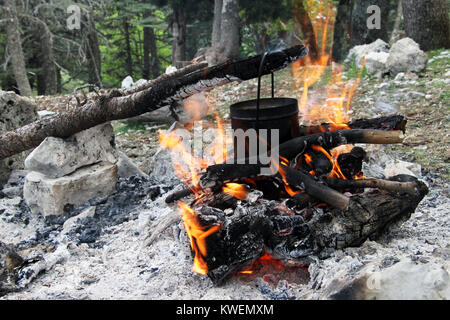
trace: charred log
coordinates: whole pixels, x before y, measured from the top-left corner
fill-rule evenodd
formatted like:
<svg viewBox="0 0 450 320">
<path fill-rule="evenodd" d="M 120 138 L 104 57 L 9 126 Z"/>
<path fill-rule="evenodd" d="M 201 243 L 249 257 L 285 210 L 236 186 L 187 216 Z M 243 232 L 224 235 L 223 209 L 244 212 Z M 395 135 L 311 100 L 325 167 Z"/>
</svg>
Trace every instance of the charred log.
<svg viewBox="0 0 450 320">
<path fill-rule="evenodd" d="M 346 153 L 338 155 L 337 161 L 342 172 L 344 176 L 348 179 L 353 179 L 357 174 L 361 173 L 362 167 L 362 163 L 366 157 L 366 153 L 363 148 L 358 147 L 354 147 L 350 153 Z"/>
<path fill-rule="evenodd" d="M 314 177 L 308 174 L 302 172 L 293 168 L 282 165 L 281 164 L 280 168 L 284 173 L 285 178 L 287 183 L 291 186 L 296 187 L 300 189 L 304 189 L 306 193 L 315 198 L 336 208 L 342 209 L 343 210 L 348 208 L 349 202 L 349 198 L 323 184 L 319 183 L 315 181 Z"/>
<path fill-rule="evenodd" d="M 407 176 L 397 176 L 391 180 L 413 183 L 418 192 L 414 195 L 406 193 L 402 194 L 393 194 L 378 190 L 360 195 L 351 196 L 348 208 L 344 210 L 329 207 L 313 209 L 312 214 L 304 215 L 286 215 L 282 212 L 278 212 L 274 204 L 266 200 L 262 200 L 256 205 L 249 206 L 244 204 L 236 207 L 232 215 L 225 215 L 222 210 L 206 207 L 199 208 L 196 212 L 201 222 L 205 227 L 219 224 L 223 226 L 215 233 L 206 238 L 207 256 L 203 257 L 208 267 L 208 275 L 214 283 L 218 285 L 222 283 L 230 276 L 267 252 L 274 258 L 285 260 L 309 261 L 311 254 L 325 259 L 332 250 L 359 245 L 368 239 L 374 240 L 401 221 L 409 218 L 428 191 L 425 184 L 413 177 Z"/>
</svg>

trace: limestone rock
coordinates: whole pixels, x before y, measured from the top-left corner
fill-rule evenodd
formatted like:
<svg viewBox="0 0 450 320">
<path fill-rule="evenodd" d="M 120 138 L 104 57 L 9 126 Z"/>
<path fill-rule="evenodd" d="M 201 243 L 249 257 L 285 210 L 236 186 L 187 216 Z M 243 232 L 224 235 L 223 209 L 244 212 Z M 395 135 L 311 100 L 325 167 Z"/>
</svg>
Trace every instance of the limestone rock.
<svg viewBox="0 0 450 320">
<path fill-rule="evenodd" d="M 400 174 L 404 174 L 418 177 L 419 179 L 421 176 L 421 167 L 420 165 L 416 163 L 412 163 L 399 160 L 391 160 L 387 162 L 386 163 L 384 173 L 386 177 L 392 177 Z"/>
<path fill-rule="evenodd" d="M 80 132 L 66 139 L 52 137 L 48 137 L 29 155 L 25 161 L 25 165 L 26 169 L 41 173 L 51 178 L 57 178 L 71 173 L 79 168 L 104 161 L 114 163 L 117 161 L 117 154 L 114 148 L 114 133 L 111 124 L 107 123 Z"/>
<path fill-rule="evenodd" d="M 63 214 L 65 206 L 69 204 L 77 205 L 96 197 L 103 197 L 114 193 L 116 189 L 117 177 L 117 165 L 107 162 L 103 162 L 91 166 L 82 168 L 67 176 L 59 178 L 53 179 L 37 172 L 31 172 L 26 176 L 24 188 L 24 197 L 27 204 L 33 213 L 40 213 L 45 216 L 52 215 L 59 215 Z"/>
<path fill-rule="evenodd" d="M 363 45 L 356 46 L 350 49 L 349 53 L 344 63 L 350 63 L 354 59 L 358 67 L 362 67 L 364 58 L 371 53 L 389 53 L 389 45 L 381 39 L 378 39 L 372 43 Z"/>
<path fill-rule="evenodd" d="M 121 86 L 122 89 L 129 89 L 133 88 L 134 84 L 133 79 L 131 76 L 127 76 L 127 77 L 123 79 Z"/>
<path fill-rule="evenodd" d="M 396 75 L 402 72 L 420 72 L 424 70 L 426 66 L 428 58 L 426 53 L 421 50 L 419 46 L 415 41 L 410 38 L 403 38 L 392 45 L 387 60 L 387 66 L 392 75 Z"/>
<path fill-rule="evenodd" d="M 368 73 L 376 73 L 381 72 L 379 73 L 383 74 L 388 72 L 387 63 L 387 61 L 389 54 L 386 52 L 369 52 L 366 56 L 366 62 L 365 66 L 367 70 Z"/>
<path fill-rule="evenodd" d="M 132 176 L 148 177 L 148 175 L 142 171 L 139 167 L 135 165 L 132 161 L 127 155 L 120 151 L 118 151 L 119 159 L 117 163 L 118 169 L 118 176 L 122 178 L 128 178 Z"/>
<path fill-rule="evenodd" d="M 450 298 L 450 277 L 447 270 L 448 266 L 442 265 L 435 263 L 417 264 L 407 260 L 403 260 L 383 270 L 375 272 L 370 272 L 368 267 L 363 270 L 355 277 L 348 281 L 340 281 L 336 279 L 327 289 L 329 296 L 327 298 L 343 300 L 351 299 L 366 300 L 440 300 L 445 300 Z"/>
<path fill-rule="evenodd" d="M 31 99 L 17 95 L 13 92 L 0 91 L 0 132 L 9 131 L 16 129 L 32 122 L 38 120 L 37 107 L 35 103 Z M 23 169 L 24 164 L 24 160 L 29 153 L 27 151 L 13 156 L 6 159 L 0 160 L 0 188 L 7 180 L 12 170 L 19 169 Z"/>
</svg>

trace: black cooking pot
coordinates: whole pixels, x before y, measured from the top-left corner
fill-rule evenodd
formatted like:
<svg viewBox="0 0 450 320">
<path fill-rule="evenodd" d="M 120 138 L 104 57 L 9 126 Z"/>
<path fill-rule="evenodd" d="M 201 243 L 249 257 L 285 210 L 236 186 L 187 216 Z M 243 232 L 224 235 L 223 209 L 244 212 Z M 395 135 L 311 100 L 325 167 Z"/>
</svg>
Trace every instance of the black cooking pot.
<svg viewBox="0 0 450 320">
<path fill-rule="evenodd" d="M 251 128 L 255 129 L 258 133 L 258 129 L 267 129 L 267 141 L 269 148 L 274 146 L 278 143 L 280 144 L 300 135 L 299 128 L 299 116 L 298 103 L 297 99 L 289 98 L 274 98 L 274 77 L 273 73 L 271 74 L 272 82 L 272 98 L 260 98 L 261 76 L 262 68 L 266 54 L 264 54 L 260 66 L 258 80 L 258 84 L 257 99 L 239 102 L 230 106 L 230 114 L 232 130 L 242 129 L 244 132 Z M 271 130 L 279 129 L 279 141 L 271 141 Z M 246 157 L 248 157 L 248 142 L 246 139 L 245 144 Z M 234 149 L 236 158 L 237 140 L 234 138 Z"/>
</svg>

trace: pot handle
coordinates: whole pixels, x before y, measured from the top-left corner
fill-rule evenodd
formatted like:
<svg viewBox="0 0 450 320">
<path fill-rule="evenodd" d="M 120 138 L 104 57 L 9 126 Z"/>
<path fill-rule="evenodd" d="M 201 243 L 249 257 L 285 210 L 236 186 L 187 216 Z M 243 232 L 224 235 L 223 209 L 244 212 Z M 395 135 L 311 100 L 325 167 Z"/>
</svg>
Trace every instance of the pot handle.
<svg viewBox="0 0 450 320">
<path fill-rule="evenodd" d="M 260 63 L 258 77 L 257 99 L 256 102 L 256 122 L 255 124 L 256 130 L 258 133 L 259 125 L 259 113 L 260 109 L 261 81 L 262 74 L 264 62 L 268 52 L 266 51 L 263 55 Z M 272 98 L 274 98 L 274 74 L 275 73 L 271 72 L 271 90 Z"/>
</svg>

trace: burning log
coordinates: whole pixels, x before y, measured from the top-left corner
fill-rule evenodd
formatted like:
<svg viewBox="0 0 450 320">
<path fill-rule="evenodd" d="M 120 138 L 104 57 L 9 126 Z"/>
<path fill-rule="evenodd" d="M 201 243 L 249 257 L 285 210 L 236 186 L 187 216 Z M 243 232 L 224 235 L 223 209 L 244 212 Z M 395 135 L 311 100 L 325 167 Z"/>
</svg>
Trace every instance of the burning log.
<svg viewBox="0 0 450 320">
<path fill-rule="evenodd" d="M 341 170 L 342 174 L 344 175 L 346 179 L 352 179 L 356 176 L 361 173 L 362 167 L 362 163 L 366 157 L 366 153 L 363 148 L 358 147 L 354 147 L 350 153 L 345 153 L 341 154 L 337 157 L 337 161 Z"/>
<path fill-rule="evenodd" d="M 167 196 L 165 200 L 166 203 L 172 203 L 180 199 L 190 195 L 193 193 L 192 189 L 188 188 L 183 188 L 182 190 L 178 191 L 175 192 Z"/>
<path fill-rule="evenodd" d="M 283 174 L 286 181 L 290 186 L 294 186 L 305 190 L 306 193 L 315 198 L 336 208 L 344 210 L 348 208 L 350 199 L 342 194 L 330 188 L 323 184 L 316 182 L 312 176 L 290 167 L 284 165 L 280 165 L 280 170 L 282 170 L 284 174 Z"/>
<path fill-rule="evenodd" d="M 425 184 L 413 177 L 399 176 L 392 180 L 408 181 L 416 186 L 417 194 L 391 194 L 379 190 L 361 195 L 353 195 L 350 199 L 348 208 L 343 210 L 335 208 L 326 207 L 313 209 L 313 213 L 306 215 L 287 215 L 282 212 L 278 212 L 273 203 L 263 199 L 258 204 L 251 206 L 245 204 L 239 205 L 234 209 L 234 213 L 226 215 L 220 210 L 203 206 L 195 210 L 199 221 L 205 230 L 217 226 L 216 232 L 209 234 L 207 238 L 201 238 L 205 242 L 207 255 L 201 256 L 207 274 L 215 284 L 222 284 L 227 277 L 244 268 L 267 252 L 274 258 L 284 260 L 295 260 L 301 262 L 308 262 L 311 255 L 327 256 L 331 250 L 354 246 L 358 246 L 368 239 L 374 240 L 400 221 L 408 218 L 428 191 Z"/>
<path fill-rule="evenodd" d="M 407 121 L 402 115 L 394 115 L 390 116 L 386 116 L 377 118 L 369 119 L 360 119 L 354 120 L 346 124 L 336 124 L 324 123 L 320 125 L 306 126 L 300 126 L 300 136 L 302 136 L 324 132 L 333 131 L 337 127 L 348 126 L 349 129 L 362 129 L 383 130 L 387 131 L 394 130 L 400 130 L 404 132 L 406 127 Z"/>
<path fill-rule="evenodd" d="M 222 64 L 179 76 L 169 77 L 157 82 L 152 86 L 125 96 L 119 90 L 114 90 L 88 103 L 75 112 L 59 114 L 54 117 L 43 119 L 12 131 L 0 134 L 0 160 L 37 146 L 47 137 L 51 136 L 56 137 L 66 138 L 76 133 L 109 121 L 130 118 L 166 106 L 200 92 L 210 90 L 215 87 L 235 81 L 249 80 L 258 76 L 262 56 L 256 56 L 242 60 L 226 62 Z M 262 70 L 263 75 L 270 73 L 283 68 L 306 55 L 309 49 L 300 45 L 276 52 L 267 54 Z"/>
</svg>

